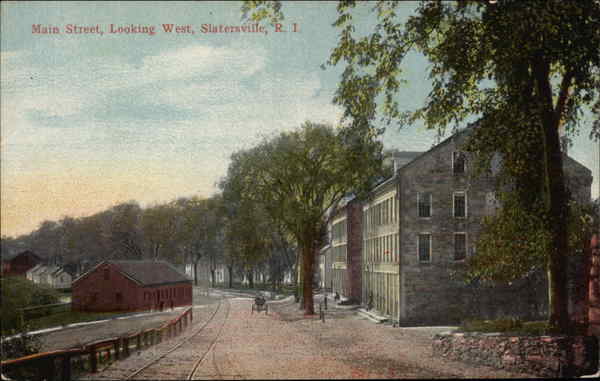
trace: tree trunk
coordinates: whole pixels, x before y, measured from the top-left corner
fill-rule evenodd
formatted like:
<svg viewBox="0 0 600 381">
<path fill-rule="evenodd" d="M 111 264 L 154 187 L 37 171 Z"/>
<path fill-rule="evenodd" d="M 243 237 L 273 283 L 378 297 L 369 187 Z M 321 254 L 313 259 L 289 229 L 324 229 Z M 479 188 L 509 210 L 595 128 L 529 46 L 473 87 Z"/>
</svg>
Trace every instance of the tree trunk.
<svg viewBox="0 0 600 381">
<path fill-rule="evenodd" d="M 303 286 L 304 274 L 303 261 L 302 257 L 299 252 L 298 256 L 297 267 L 297 274 L 296 291 L 298 296 L 299 302 L 299 308 L 303 310 L 304 309 Z"/>
<path fill-rule="evenodd" d="M 303 278 L 303 292 L 304 310 L 306 315 L 310 315 L 314 314 L 313 291 L 313 285 L 312 278 L 313 280 L 314 250 L 313 251 L 314 241 L 310 235 L 306 238 L 306 241 L 302 247 Z"/>
<path fill-rule="evenodd" d="M 215 287 L 215 270 L 213 269 L 210 270 L 211 274 L 211 281 L 212 287 Z"/>
<path fill-rule="evenodd" d="M 194 263 L 193 261 L 194 277 L 194 282 L 195 286 L 198 286 L 198 282 L 197 269 L 198 262 L 196 260 Z"/>
<path fill-rule="evenodd" d="M 233 278 L 233 267 L 232 265 L 229 265 L 227 266 L 228 270 L 229 278 L 228 285 L 229 283 L 229 288 L 232 288 Z"/>
<path fill-rule="evenodd" d="M 254 288 L 254 282 L 253 271 L 247 271 L 247 276 L 248 280 L 249 288 Z"/>
<path fill-rule="evenodd" d="M 548 226 L 551 236 L 551 249 L 549 260 L 551 302 L 550 309 L 549 323 L 557 327 L 561 333 L 566 333 L 569 327 L 567 281 L 567 262 L 566 257 L 568 249 L 568 239 L 567 226 L 568 212 L 563 169 L 563 164 L 559 133 L 558 129 L 560 117 L 555 114 L 552 103 L 552 91 L 549 79 L 550 64 L 541 57 L 536 57 L 533 66 L 537 87 L 537 94 L 540 101 L 538 105 L 541 117 L 544 141 L 544 155 L 546 199 L 546 209 L 548 213 Z"/>
</svg>

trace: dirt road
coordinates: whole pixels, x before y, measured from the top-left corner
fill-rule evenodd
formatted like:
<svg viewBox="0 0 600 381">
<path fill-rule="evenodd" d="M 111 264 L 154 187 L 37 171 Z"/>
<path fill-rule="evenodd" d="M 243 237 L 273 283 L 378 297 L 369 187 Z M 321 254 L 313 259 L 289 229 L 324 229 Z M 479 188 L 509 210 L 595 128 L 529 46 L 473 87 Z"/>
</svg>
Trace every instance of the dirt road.
<svg viewBox="0 0 600 381">
<path fill-rule="evenodd" d="M 229 313 L 220 318 L 223 328 L 217 336 L 211 337 L 206 332 L 206 340 L 214 344 L 197 349 L 197 358 L 201 359 L 196 376 L 202 379 L 278 379 L 393 378 L 527 378 L 531 375 L 509 373 L 486 367 L 475 367 L 438 358 L 432 355 L 430 337 L 435 332 L 435 328 L 395 328 L 361 319 L 353 311 L 329 309 L 325 323 L 314 317 L 306 318 L 292 301 L 270 303 L 268 314 L 251 312 L 252 299 L 233 295 L 223 295 L 228 297 L 231 307 Z M 151 352 L 143 354 L 148 360 L 173 344 L 165 342 Z M 111 367 L 132 370 L 137 366 L 127 359 Z M 112 378 L 110 366 L 106 371 L 95 375 L 94 379 Z M 165 367 L 178 367 L 177 358 L 171 358 Z M 188 366 L 183 360 L 181 366 Z"/>
</svg>

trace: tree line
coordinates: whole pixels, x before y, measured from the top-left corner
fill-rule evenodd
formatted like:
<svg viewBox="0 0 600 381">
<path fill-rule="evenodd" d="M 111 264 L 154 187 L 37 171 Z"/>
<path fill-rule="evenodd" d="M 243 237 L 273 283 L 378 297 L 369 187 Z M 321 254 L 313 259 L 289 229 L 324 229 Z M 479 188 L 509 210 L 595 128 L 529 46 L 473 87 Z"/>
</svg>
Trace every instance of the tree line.
<svg viewBox="0 0 600 381">
<path fill-rule="evenodd" d="M 207 198 L 195 197 L 182 197 L 166 203 L 159 203 L 143 208 L 135 200 L 119 203 L 105 210 L 86 217 L 76 217 L 66 216 L 57 221 L 47 220 L 40 223 L 39 227 L 30 233 L 16 237 L 4 236 L 0 239 L 3 258 L 27 250 L 31 250 L 51 263 L 62 265 L 71 264 L 76 272 L 80 272 L 103 260 L 165 260 L 176 265 L 192 264 L 196 284 L 199 277 L 199 265 L 209 270 L 212 285 L 216 284 L 215 273 L 219 266 L 225 266 L 229 272 L 230 286 L 233 279 L 245 276 L 252 285 L 254 272 L 260 272 L 275 285 L 281 285 L 284 273 L 292 270 L 294 263 L 293 246 L 288 239 L 262 221 L 260 215 L 254 215 L 249 225 L 262 227 L 263 243 L 252 254 L 238 249 L 251 238 L 238 227 L 245 223 L 238 218 L 239 212 L 225 205 L 221 193 Z"/>
</svg>

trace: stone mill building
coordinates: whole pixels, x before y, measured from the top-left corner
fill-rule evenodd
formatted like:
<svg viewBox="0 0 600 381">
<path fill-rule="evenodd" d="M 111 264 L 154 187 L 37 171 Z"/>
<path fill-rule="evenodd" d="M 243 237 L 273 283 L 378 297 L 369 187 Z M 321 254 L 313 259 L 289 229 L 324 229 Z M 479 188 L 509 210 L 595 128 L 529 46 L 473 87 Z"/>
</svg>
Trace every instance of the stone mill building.
<svg viewBox="0 0 600 381">
<path fill-rule="evenodd" d="M 460 131 L 425 152 L 401 152 L 395 155 L 394 175 L 374 188 L 367 199 L 346 201 L 335 211 L 329 227 L 331 236 L 330 245 L 325 251 L 326 279 L 331 279 L 328 286 L 345 298 L 351 299 L 403 325 L 442 324 L 456 323 L 465 317 L 476 316 L 489 318 L 530 314 L 526 318 L 543 315 L 547 308 L 547 289 L 544 276 L 516 282 L 510 285 L 492 287 L 472 285 L 467 286 L 459 275 L 465 267 L 465 260 L 476 253 L 476 243 L 482 227 L 482 217 L 496 213 L 498 206 L 492 176 L 474 176 L 469 156 L 460 150 L 467 136 L 468 128 Z M 575 201 L 590 202 L 592 177 L 590 170 L 566 155 L 564 165 L 567 183 Z"/>
</svg>

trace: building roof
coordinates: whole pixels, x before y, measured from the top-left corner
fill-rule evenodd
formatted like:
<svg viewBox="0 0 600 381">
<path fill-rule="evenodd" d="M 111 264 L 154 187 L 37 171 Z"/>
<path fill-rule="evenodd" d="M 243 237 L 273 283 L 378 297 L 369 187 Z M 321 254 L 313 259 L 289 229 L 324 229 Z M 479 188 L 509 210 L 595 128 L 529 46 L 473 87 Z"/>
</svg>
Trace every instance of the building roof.
<svg viewBox="0 0 600 381">
<path fill-rule="evenodd" d="M 149 286 L 167 284 L 186 282 L 191 282 L 191 280 L 180 272 L 172 265 L 165 261 L 135 260 L 109 260 L 101 263 L 91 269 L 73 281 L 74 283 L 85 277 L 90 273 L 94 271 L 100 266 L 105 263 L 111 264 L 123 274 L 137 283 L 143 286 Z"/>
<path fill-rule="evenodd" d="M 12 261 L 13 260 L 18 257 L 23 256 L 28 256 L 38 261 L 38 262 L 42 261 L 42 258 L 40 257 L 32 251 L 30 250 L 26 250 L 21 252 L 14 254 L 16 253 L 8 254 L 2 253 L 2 260 L 6 262 Z"/>
<path fill-rule="evenodd" d="M 31 268 L 32 269 L 27 270 L 27 273 L 31 274 L 39 272 L 44 270 L 45 266 L 46 265 L 40 264 L 38 264 Z"/>
</svg>

